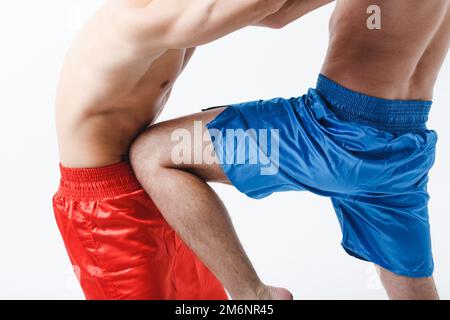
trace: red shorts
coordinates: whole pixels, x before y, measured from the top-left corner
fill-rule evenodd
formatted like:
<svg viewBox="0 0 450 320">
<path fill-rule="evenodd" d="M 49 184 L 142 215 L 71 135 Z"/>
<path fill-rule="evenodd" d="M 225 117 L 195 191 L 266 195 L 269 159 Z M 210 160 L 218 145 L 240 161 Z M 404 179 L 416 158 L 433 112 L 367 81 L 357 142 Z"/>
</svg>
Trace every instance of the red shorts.
<svg viewBox="0 0 450 320">
<path fill-rule="evenodd" d="M 112 166 L 95 169 L 69 169 L 61 166 L 61 183 L 58 191 L 53 200 L 55 216 L 72 264 L 87 299 L 115 299 L 147 300 L 152 299 L 163 300 L 167 299 L 188 300 L 224 300 L 228 299 L 223 287 L 215 277 L 196 257 L 193 253 L 180 239 L 163 218 L 153 202 L 138 183 L 128 163 L 120 163 Z"/>
</svg>

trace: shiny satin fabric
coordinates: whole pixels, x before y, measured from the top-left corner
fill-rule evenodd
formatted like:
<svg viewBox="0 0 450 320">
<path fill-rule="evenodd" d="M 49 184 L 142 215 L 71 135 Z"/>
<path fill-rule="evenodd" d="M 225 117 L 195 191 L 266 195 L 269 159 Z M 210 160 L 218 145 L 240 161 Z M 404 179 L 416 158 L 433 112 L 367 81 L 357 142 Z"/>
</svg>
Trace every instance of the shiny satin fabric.
<svg viewBox="0 0 450 320">
<path fill-rule="evenodd" d="M 412 277 L 427 277 L 433 273 L 433 262 L 427 204 L 429 199 L 427 191 L 428 173 L 434 163 L 437 134 L 425 127 L 431 102 L 386 100 L 371 97 L 346 89 L 321 75 L 317 88 L 298 98 L 250 102 L 231 106 L 208 125 L 216 153 L 223 159 L 227 159 L 226 153 L 240 154 L 238 150 L 249 146 L 249 137 L 242 134 L 242 141 L 228 133 L 238 130 L 258 132 L 262 129 L 277 133 L 277 140 L 260 141 L 260 135 L 250 139 L 264 156 L 264 161 L 256 161 L 247 151 L 245 161 L 226 162 L 222 164 L 225 173 L 236 188 L 251 197 L 258 199 L 266 197 L 275 192 L 290 191 L 308 191 L 330 198 L 340 223 L 343 234 L 342 246 L 350 254 L 358 258 L 373 262 L 397 274 Z M 261 174 L 269 158 L 271 167 L 278 168 L 273 174 Z M 299 203 L 298 214 L 304 214 Z"/>
<path fill-rule="evenodd" d="M 178 237 L 163 218 L 153 202 L 140 187 L 126 162 L 108 167 L 96 169 L 69 169 L 61 167 L 62 176 L 60 189 L 53 199 L 55 217 L 75 272 L 87 299 L 100 300 L 226 300 L 227 296 L 222 286 L 214 276 L 195 256 L 192 252 Z"/>
</svg>

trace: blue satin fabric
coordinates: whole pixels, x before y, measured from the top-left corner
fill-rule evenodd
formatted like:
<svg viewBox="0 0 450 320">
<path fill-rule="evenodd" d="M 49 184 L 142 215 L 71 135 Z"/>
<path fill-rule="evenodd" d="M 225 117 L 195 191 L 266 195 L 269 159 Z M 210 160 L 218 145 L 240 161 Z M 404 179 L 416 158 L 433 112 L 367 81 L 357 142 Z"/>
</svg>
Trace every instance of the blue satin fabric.
<svg viewBox="0 0 450 320">
<path fill-rule="evenodd" d="M 351 255 L 374 263 L 397 274 L 412 277 L 425 277 L 433 275 L 433 268 L 428 211 L 427 206 L 429 198 L 427 191 L 428 173 L 434 163 L 437 134 L 425 127 L 431 105 L 430 101 L 399 101 L 374 98 L 349 90 L 321 75 L 316 88 L 299 98 L 284 99 L 280 98 L 267 101 L 257 101 L 230 106 L 208 125 L 215 149 L 217 154 L 227 154 L 231 145 L 242 149 L 249 141 L 226 141 L 231 129 L 278 130 L 279 158 L 270 156 L 275 143 L 268 138 L 269 143 L 262 148 L 257 136 L 253 141 L 278 170 L 275 174 L 261 174 L 262 163 L 255 163 L 248 151 L 245 163 L 222 163 L 224 172 L 237 189 L 253 198 L 261 199 L 275 192 L 290 191 L 309 191 L 322 196 L 330 197 L 341 226 L 343 234 L 342 246 Z"/>
</svg>

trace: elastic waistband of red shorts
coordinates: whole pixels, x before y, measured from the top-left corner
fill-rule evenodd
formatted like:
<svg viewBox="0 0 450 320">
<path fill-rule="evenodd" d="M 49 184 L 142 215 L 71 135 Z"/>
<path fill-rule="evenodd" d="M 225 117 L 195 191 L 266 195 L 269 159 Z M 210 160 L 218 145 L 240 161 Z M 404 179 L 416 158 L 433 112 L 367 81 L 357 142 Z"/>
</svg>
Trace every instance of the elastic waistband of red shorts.
<svg viewBox="0 0 450 320">
<path fill-rule="evenodd" d="M 114 198 L 135 192 L 143 189 L 134 174 L 128 162 L 122 162 L 108 166 L 97 168 L 67 168 L 60 164 L 61 177 L 58 195 L 75 200 L 90 200 L 94 201 L 98 200 Z"/>
</svg>

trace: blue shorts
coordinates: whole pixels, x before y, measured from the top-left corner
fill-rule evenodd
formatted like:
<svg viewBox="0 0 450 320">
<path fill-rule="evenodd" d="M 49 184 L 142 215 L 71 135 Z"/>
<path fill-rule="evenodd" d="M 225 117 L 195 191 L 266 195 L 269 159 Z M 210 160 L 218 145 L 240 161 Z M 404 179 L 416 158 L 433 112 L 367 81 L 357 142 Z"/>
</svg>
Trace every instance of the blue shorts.
<svg viewBox="0 0 450 320">
<path fill-rule="evenodd" d="M 426 128 L 431 101 L 410 101 L 388 100 L 371 97 L 349 90 L 321 75 L 316 88 L 299 98 L 258 101 L 229 106 L 215 119 L 207 125 L 216 153 L 226 175 L 236 188 L 250 197 L 258 199 L 263 198 L 275 192 L 290 191 L 309 191 L 322 196 L 330 197 L 343 233 L 342 247 L 351 255 L 376 264 L 396 274 L 411 277 L 427 277 L 432 275 L 434 267 L 431 246 L 428 206 L 429 196 L 427 192 L 428 173 L 434 164 L 437 133 Z"/>
</svg>

